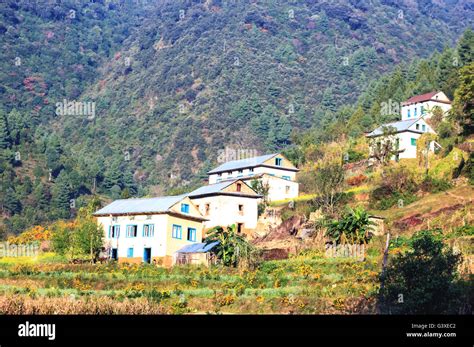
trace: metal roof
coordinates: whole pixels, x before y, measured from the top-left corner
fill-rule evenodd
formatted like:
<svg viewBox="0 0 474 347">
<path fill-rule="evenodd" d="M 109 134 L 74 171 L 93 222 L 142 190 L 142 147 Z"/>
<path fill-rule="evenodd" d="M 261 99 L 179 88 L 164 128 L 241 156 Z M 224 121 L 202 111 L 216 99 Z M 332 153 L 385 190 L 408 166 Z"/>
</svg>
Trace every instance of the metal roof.
<svg viewBox="0 0 474 347">
<path fill-rule="evenodd" d="M 427 93 L 410 97 L 409 99 L 404 102 L 404 104 L 409 104 L 427 101 L 431 100 L 433 97 L 434 96 L 440 92 L 438 91 L 433 91 L 428 93 Z"/>
<path fill-rule="evenodd" d="M 412 119 L 394 122 L 385 124 L 379 127 L 367 135 L 367 137 L 369 137 L 378 136 L 383 134 L 384 128 L 393 128 L 390 130 L 392 130 L 396 133 L 405 131 L 409 129 L 413 124 L 421 120 L 425 121 L 421 118 L 416 118 L 418 119 Z"/>
<path fill-rule="evenodd" d="M 229 180 L 213 184 L 203 186 L 187 194 L 190 197 L 204 195 L 216 193 L 220 192 L 223 189 L 230 185 L 237 180 L 235 179 L 231 179 L 233 180 Z"/>
<path fill-rule="evenodd" d="M 208 172 L 208 174 L 216 173 L 226 171 L 230 171 L 242 168 L 250 167 L 254 167 L 262 164 L 280 153 L 272 153 L 274 154 L 269 154 L 256 157 L 238 160 L 229 161 Z"/>
<path fill-rule="evenodd" d="M 177 251 L 177 253 L 204 253 L 208 252 L 217 245 L 219 244 L 219 241 L 215 241 L 208 244 L 206 243 L 195 243 L 188 245 L 185 246 Z"/>
<path fill-rule="evenodd" d="M 152 198 L 145 198 L 123 199 L 116 200 L 94 213 L 94 215 L 123 214 L 134 213 L 159 213 L 166 212 L 174 205 L 180 201 L 186 196 L 180 195 L 178 196 L 168 196 Z"/>
</svg>

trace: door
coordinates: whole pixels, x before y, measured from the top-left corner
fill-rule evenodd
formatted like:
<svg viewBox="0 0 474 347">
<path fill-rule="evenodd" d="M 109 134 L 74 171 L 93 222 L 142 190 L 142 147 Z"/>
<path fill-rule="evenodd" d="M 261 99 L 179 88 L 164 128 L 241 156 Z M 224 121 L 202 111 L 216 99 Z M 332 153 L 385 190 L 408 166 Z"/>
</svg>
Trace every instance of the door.
<svg viewBox="0 0 474 347">
<path fill-rule="evenodd" d="M 111 255 L 112 260 L 118 260 L 118 252 L 117 248 L 112 248 Z"/>
<path fill-rule="evenodd" d="M 151 261 L 151 248 L 144 248 L 144 252 L 143 261 L 146 263 L 150 263 Z"/>
</svg>

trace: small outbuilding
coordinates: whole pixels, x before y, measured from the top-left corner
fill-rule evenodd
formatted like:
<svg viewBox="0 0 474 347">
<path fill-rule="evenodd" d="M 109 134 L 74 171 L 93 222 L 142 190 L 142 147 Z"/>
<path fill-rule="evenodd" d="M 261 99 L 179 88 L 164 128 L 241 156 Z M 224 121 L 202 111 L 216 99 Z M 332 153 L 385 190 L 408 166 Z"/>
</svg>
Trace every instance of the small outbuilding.
<svg viewBox="0 0 474 347">
<path fill-rule="evenodd" d="M 195 243 L 187 245 L 180 249 L 175 253 L 175 265 L 184 265 L 188 264 L 195 265 L 204 265 L 208 266 L 216 263 L 216 258 L 215 254 L 211 251 L 220 243 L 217 241 L 210 243 Z"/>
</svg>

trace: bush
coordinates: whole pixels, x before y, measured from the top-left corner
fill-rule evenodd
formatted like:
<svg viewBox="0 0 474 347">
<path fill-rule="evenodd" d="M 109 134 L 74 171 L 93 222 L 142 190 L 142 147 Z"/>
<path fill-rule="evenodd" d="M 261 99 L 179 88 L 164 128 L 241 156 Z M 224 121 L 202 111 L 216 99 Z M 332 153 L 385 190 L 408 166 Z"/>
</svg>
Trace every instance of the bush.
<svg viewBox="0 0 474 347">
<path fill-rule="evenodd" d="M 460 299 L 466 293 L 459 293 L 460 283 L 456 281 L 457 277 L 456 269 L 461 260 L 461 256 L 453 253 L 452 249 L 444 246 L 442 241 L 430 231 L 423 231 L 414 235 L 411 241 L 411 249 L 403 254 L 399 254 L 394 258 L 381 276 L 381 288 L 379 294 L 379 304 L 382 312 L 394 314 L 430 314 L 459 313 L 461 308 Z"/>
<path fill-rule="evenodd" d="M 437 193 L 440 192 L 445 191 L 451 188 L 452 188 L 452 184 L 448 181 L 443 179 L 438 179 L 428 175 L 426 175 L 420 186 L 420 189 L 425 192 Z"/>
<path fill-rule="evenodd" d="M 367 176 L 360 174 L 360 175 L 349 177 L 346 181 L 348 185 L 353 186 L 358 186 L 360 185 L 367 180 Z"/>
</svg>

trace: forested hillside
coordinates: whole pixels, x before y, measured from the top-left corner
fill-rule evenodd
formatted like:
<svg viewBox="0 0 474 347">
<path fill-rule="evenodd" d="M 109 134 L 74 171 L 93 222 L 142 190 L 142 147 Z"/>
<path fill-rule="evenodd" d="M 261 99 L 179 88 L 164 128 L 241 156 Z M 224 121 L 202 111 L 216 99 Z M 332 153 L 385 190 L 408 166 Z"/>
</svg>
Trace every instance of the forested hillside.
<svg viewBox="0 0 474 347">
<path fill-rule="evenodd" d="M 17 232 L 38 222 L 69 217 L 82 203 L 83 197 L 95 192 L 112 198 L 163 193 L 181 185 L 196 182 L 215 163 L 220 150 L 227 145 L 237 148 L 273 151 L 287 148 L 308 138 L 318 141 L 342 132 L 357 136 L 375 124 L 395 116 L 388 114 L 380 116 L 380 104 L 391 99 L 400 101 L 414 93 L 443 89 L 452 98 L 459 83 L 458 70 L 472 60 L 472 32 L 468 32 L 457 48 L 455 44 L 467 27 L 472 27 L 474 9 L 469 1 L 294 1 L 100 1 L 4 1 L 0 6 L 1 23 L 0 122 L 1 181 L 0 200 L 5 230 Z M 64 101 L 95 102 L 94 116 L 60 114 L 55 105 Z M 301 136 L 291 134 L 310 129 Z"/>
</svg>

